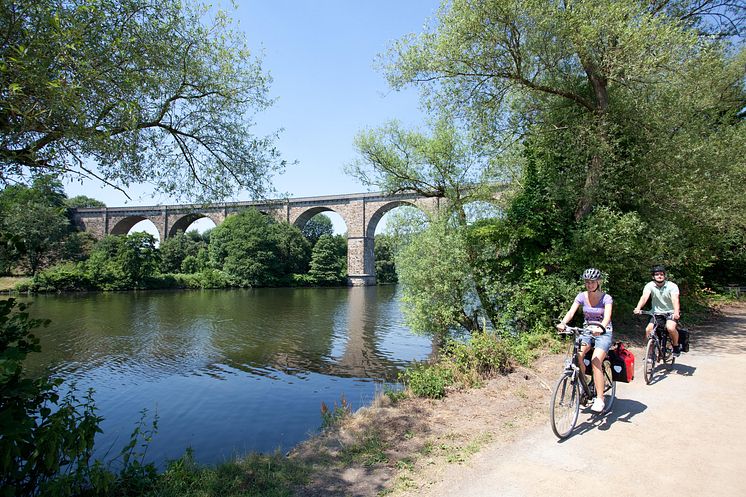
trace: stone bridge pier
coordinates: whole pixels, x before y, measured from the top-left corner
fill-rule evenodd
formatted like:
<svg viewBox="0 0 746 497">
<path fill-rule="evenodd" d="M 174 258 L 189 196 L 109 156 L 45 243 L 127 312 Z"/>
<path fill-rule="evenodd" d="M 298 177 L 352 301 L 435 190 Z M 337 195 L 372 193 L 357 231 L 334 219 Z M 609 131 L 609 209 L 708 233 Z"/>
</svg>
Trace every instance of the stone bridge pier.
<svg viewBox="0 0 746 497">
<path fill-rule="evenodd" d="M 85 208 L 76 209 L 73 214 L 76 225 L 82 230 L 87 231 L 99 238 L 111 234 L 127 234 L 134 225 L 143 220 L 150 220 L 157 228 L 161 241 L 181 231 L 185 231 L 191 223 L 200 218 L 209 218 L 219 226 L 227 217 L 249 207 L 253 207 L 281 221 L 293 224 L 302 229 L 311 218 L 320 213 L 329 211 L 337 212 L 346 224 L 348 249 L 348 283 L 353 286 L 372 285 L 376 283 L 375 271 L 374 238 L 377 225 L 383 216 L 392 209 L 405 205 L 415 206 L 429 215 L 438 211 L 445 199 L 434 197 L 422 197 L 412 193 L 389 195 L 378 193 L 365 193 L 334 196 L 325 196 L 250 202 L 239 202 L 205 205 L 184 205 L 141 207 Z"/>
</svg>

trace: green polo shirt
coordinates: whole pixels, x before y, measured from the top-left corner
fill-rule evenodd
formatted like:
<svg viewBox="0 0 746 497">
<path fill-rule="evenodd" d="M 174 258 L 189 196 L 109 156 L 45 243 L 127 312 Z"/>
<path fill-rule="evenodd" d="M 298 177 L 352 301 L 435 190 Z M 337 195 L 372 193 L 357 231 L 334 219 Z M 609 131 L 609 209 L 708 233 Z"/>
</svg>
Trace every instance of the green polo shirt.
<svg viewBox="0 0 746 497">
<path fill-rule="evenodd" d="M 673 312 L 674 310 L 672 297 L 679 294 L 679 288 L 674 282 L 667 281 L 660 287 L 657 286 L 653 280 L 652 282 L 647 283 L 644 289 L 650 291 L 652 302 L 652 311 L 658 313 Z"/>
</svg>

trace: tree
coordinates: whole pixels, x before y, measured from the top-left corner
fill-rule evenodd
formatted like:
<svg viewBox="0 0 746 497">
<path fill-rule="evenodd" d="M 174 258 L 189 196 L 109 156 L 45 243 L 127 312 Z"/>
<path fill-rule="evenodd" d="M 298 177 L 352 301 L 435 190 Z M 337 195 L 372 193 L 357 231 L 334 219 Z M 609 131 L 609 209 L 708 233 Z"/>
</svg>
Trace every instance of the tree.
<svg viewBox="0 0 746 497">
<path fill-rule="evenodd" d="M 156 274 L 160 261 L 159 253 L 155 246 L 155 239 L 151 234 L 144 232 L 137 232 L 126 236 L 109 235 L 100 240 L 94 248 L 89 259 L 85 263 L 89 280 L 98 288 L 105 290 L 113 290 L 145 288 L 147 278 Z"/>
<path fill-rule="evenodd" d="M 394 255 L 395 251 L 395 242 L 393 237 L 388 235 L 376 235 L 374 248 L 376 279 L 377 283 L 396 283 L 398 279 L 397 275 Z"/>
<path fill-rule="evenodd" d="M 306 271 L 311 249 L 308 242 L 302 235 L 299 229 L 286 223 L 278 223 L 255 209 L 251 208 L 229 217 L 219 226 L 211 231 L 209 250 L 210 261 L 212 265 L 228 274 L 239 286 L 269 286 L 285 284 L 293 273 Z"/>
<path fill-rule="evenodd" d="M 160 257 L 161 261 L 159 270 L 163 273 L 176 273 L 180 272 L 183 262 L 187 257 L 196 257 L 200 249 L 204 244 L 201 242 L 195 241 L 194 237 L 180 232 L 173 236 L 168 238 L 161 243 L 159 247 Z"/>
<path fill-rule="evenodd" d="M 68 208 L 72 209 L 77 208 L 105 208 L 106 204 L 103 202 L 93 198 L 83 195 L 79 195 L 74 197 L 66 199 L 65 204 Z"/>
<path fill-rule="evenodd" d="M 71 228 L 64 203 L 65 195 L 60 182 L 48 176 L 40 176 L 35 179 L 30 187 L 23 185 L 15 185 L 9 186 L 0 191 L 0 230 L 16 235 L 23 241 L 23 252 L 15 252 L 16 257 L 7 263 L 11 264 L 24 261 L 30 273 L 35 274 L 46 261 L 60 246 L 65 236 L 70 232 Z"/>
<path fill-rule="evenodd" d="M 381 129 L 363 131 L 356 136 L 355 143 L 361 158 L 350 164 L 346 169 L 364 183 L 390 193 L 413 191 L 425 197 L 442 197 L 446 199 L 441 216 L 450 221 L 443 223 L 440 230 L 431 232 L 451 235 L 456 239 L 463 239 L 469 222 L 468 205 L 475 202 L 494 202 L 494 198 L 501 185 L 495 163 L 472 141 L 472 137 L 460 130 L 447 114 L 440 117 L 433 123 L 431 137 L 416 131 L 403 130 L 397 122 L 390 122 Z M 497 312 L 489 296 L 477 263 L 479 255 L 470 245 L 464 245 L 465 254 L 471 273 L 471 283 L 483 310 L 491 321 L 496 321 Z M 468 317 L 454 321 L 473 329 L 479 329 L 479 323 L 465 307 Z M 407 277 L 417 275 L 410 271 L 400 271 L 400 278 L 405 287 L 423 279 L 416 277 L 410 282 Z M 407 261 L 415 262 L 414 257 Z"/>
<path fill-rule="evenodd" d="M 310 267 L 308 274 L 313 283 L 319 285 L 339 285 L 344 281 L 343 266 L 343 260 L 338 255 L 334 238 L 329 234 L 323 234 L 314 245 L 311 258 Z"/>
<path fill-rule="evenodd" d="M 650 198 L 645 180 L 629 173 L 642 165 L 647 177 L 673 176 L 672 184 L 682 184 L 687 169 L 672 169 L 684 150 L 697 154 L 701 144 L 744 113 L 743 50 L 733 58 L 726 40 L 699 36 L 713 18 L 729 14 L 739 33 L 744 12 L 730 9 L 736 2 L 703 1 L 647 2 L 636 0 L 577 0 L 570 2 L 507 0 L 496 2 L 477 0 L 456 0 L 443 4 L 438 25 L 419 36 L 406 38 L 392 47 L 386 74 L 395 89 L 411 84 L 422 87 L 426 104 L 433 112 L 442 109 L 463 120 L 487 148 L 497 153 L 529 136 L 540 138 L 554 154 L 558 165 L 566 169 L 563 177 L 573 200 L 576 221 L 588 215 L 594 206 L 623 198 Z M 710 161 L 708 170 L 717 173 L 717 166 Z M 739 156 L 727 153 L 732 160 Z"/>
<path fill-rule="evenodd" d="M 739 3 L 702 0 L 650 2 L 634 0 L 553 2 L 545 0 L 455 0 L 443 3 L 437 19 L 424 33 L 398 41 L 384 60 L 387 77 L 395 89 L 416 85 L 421 91 L 424 108 L 436 119 L 431 138 L 390 125 L 380 130 L 360 132 L 356 143 L 362 158 L 351 168 L 361 179 L 387 190 L 407 189 L 445 196 L 455 218 L 428 235 L 443 237 L 441 244 L 462 238 L 466 265 L 451 267 L 456 275 L 468 274 L 481 307 L 494 324 L 514 333 L 549 325 L 546 310 L 559 308 L 561 301 L 549 295 L 567 291 L 577 284 L 577 270 L 596 261 L 608 264 L 618 302 L 624 302 L 644 266 L 655 260 L 669 263 L 688 284 L 695 287 L 705 266 L 733 249 L 726 243 L 716 248 L 711 240 L 741 240 L 746 226 L 746 197 L 740 191 L 746 170 L 744 63 L 746 52 L 740 44 L 745 10 L 730 9 Z M 406 265 L 422 268 L 415 256 L 397 259 L 401 282 L 417 299 L 443 311 L 431 326 L 469 325 L 456 311 L 460 305 L 468 319 L 473 296 L 463 292 L 462 279 L 450 280 L 453 292 L 426 293 L 429 282 Z M 503 196 L 504 213 L 488 221 L 470 224 L 463 207 L 501 179 L 513 182 Z"/>
<path fill-rule="evenodd" d="M 241 189 L 261 196 L 268 188 L 269 175 L 285 166 L 273 144 L 275 136 L 260 137 L 252 135 L 253 115 L 272 104 L 267 92 L 270 79 L 224 12 L 213 12 L 196 2 L 135 0 L 120 2 L 106 0 L 34 1 L 8 0 L 0 8 L 0 87 L 4 89 L 0 94 L 0 182 L 25 181 L 38 174 L 97 179 L 121 189 L 133 183 L 150 182 L 159 191 L 178 198 L 214 199 L 225 197 Z"/>
<path fill-rule="evenodd" d="M 333 231 L 334 231 L 332 222 L 330 218 L 322 213 L 316 215 L 309 220 L 301 230 L 303 234 L 313 247 L 322 235 L 333 235 Z"/>
</svg>

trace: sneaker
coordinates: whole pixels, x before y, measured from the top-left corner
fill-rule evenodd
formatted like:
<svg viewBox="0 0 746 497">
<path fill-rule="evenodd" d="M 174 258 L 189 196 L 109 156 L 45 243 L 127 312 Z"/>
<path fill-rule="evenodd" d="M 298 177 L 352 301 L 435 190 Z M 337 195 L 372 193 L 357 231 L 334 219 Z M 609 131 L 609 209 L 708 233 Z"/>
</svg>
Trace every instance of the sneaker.
<svg viewBox="0 0 746 497">
<path fill-rule="evenodd" d="M 675 345 L 673 348 L 673 357 L 679 357 L 681 352 L 681 346 L 679 345 Z"/>
<path fill-rule="evenodd" d="M 599 397 L 596 397 L 591 407 L 591 411 L 599 413 L 603 412 L 605 406 L 603 398 Z"/>
</svg>

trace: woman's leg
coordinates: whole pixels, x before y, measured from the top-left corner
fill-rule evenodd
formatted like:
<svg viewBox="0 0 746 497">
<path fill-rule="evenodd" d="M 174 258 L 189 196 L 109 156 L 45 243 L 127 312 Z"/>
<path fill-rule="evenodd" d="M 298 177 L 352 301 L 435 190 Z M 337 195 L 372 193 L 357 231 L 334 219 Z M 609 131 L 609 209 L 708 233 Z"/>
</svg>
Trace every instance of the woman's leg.
<svg viewBox="0 0 746 497">
<path fill-rule="evenodd" d="M 603 375 L 603 362 L 606 356 L 606 352 L 598 346 L 594 351 L 592 359 L 593 379 L 597 397 L 603 400 L 604 392 L 604 385 L 605 383 Z"/>
<path fill-rule="evenodd" d="M 578 355 L 578 361 L 579 367 L 581 374 L 586 374 L 586 367 L 584 363 L 584 359 L 587 352 L 590 346 L 590 343 L 582 343 Z"/>
</svg>

